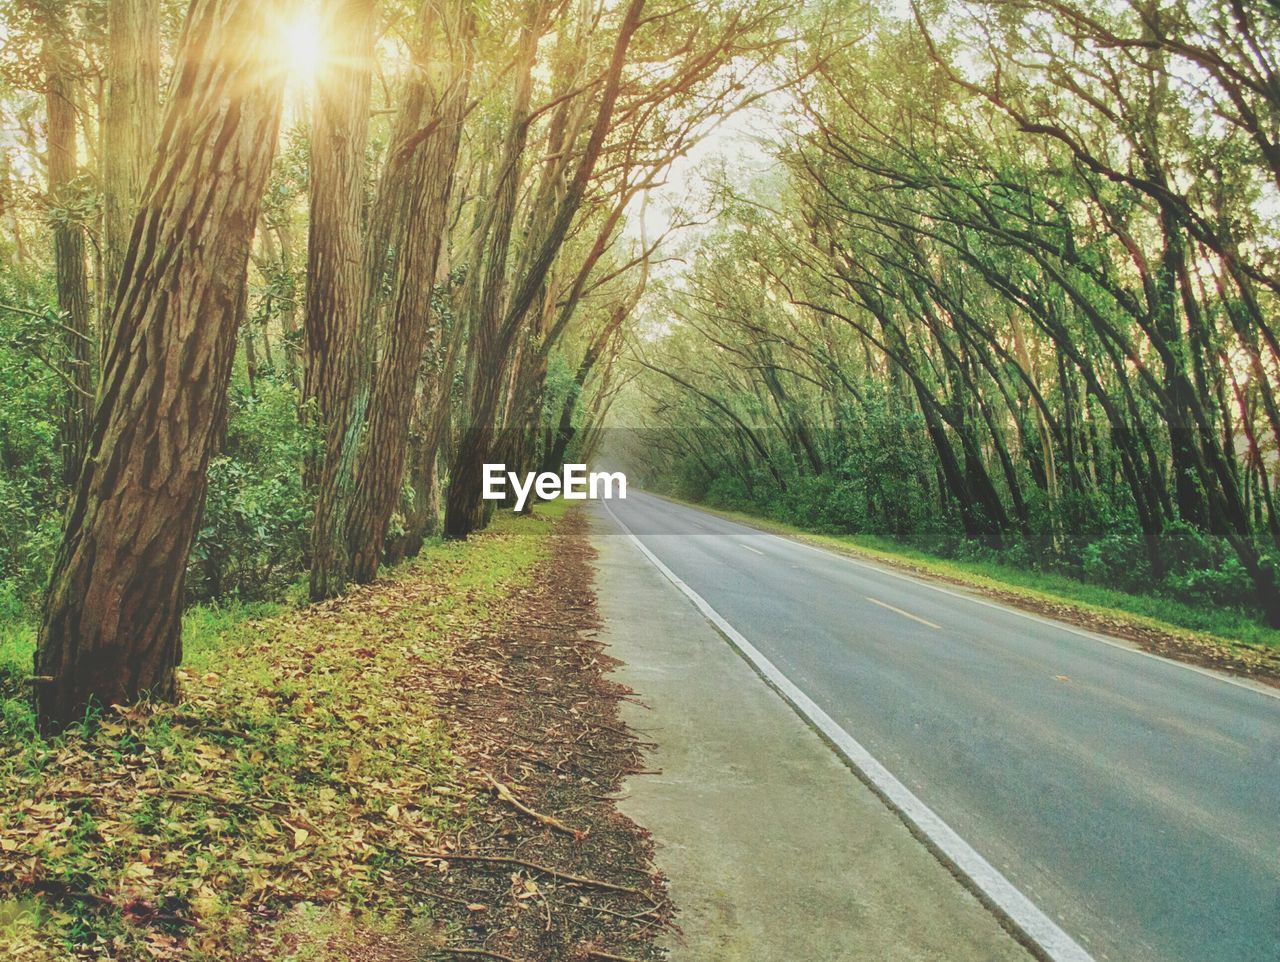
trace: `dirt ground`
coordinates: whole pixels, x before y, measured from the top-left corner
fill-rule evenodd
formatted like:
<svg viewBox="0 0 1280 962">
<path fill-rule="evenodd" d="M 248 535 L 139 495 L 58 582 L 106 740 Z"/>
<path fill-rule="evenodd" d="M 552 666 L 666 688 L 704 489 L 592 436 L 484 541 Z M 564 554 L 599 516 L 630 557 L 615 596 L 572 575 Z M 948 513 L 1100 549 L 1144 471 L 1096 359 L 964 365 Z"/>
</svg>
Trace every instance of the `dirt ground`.
<svg viewBox="0 0 1280 962">
<path fill-rule="evenodd" d="M 434 900 L 437 935 L 448 947 L 435 950 L 435 959 L 467 957 L 540 962 L 663 958 L 653 940 L 674 917 L 663 879 L 653 867 L 653 847 L 647 833 L 616 810 L 617 793 L 624 777 L 642 770 L 644 745 L 618 720 L 618 706 L 631 692 L 604 677 L 614 664 L 593 635 L 598 623 L 585 521 L 576 511 L 557 524 L 555 555 L 529 588 L 517 591 L 499 625 L 464 642 L 447 672 L 434 671 L 426 681 L 454 730 L 455 750 L 465 758 L 478 788 L 469 830 L 436 853 L 418 853 L 424 897 Z"/>
</svg>

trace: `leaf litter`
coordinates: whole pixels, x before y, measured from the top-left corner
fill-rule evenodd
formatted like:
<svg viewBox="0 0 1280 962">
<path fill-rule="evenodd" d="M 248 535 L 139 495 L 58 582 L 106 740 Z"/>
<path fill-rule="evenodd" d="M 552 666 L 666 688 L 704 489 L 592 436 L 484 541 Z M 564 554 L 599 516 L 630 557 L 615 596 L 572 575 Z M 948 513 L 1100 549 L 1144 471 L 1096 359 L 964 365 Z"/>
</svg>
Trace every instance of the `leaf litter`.
<svg viewBox="0 0 1280 962">
<path fill-rule="evenodd" d="M 218 647 L 179 671 L 180 702 L 115 707 L 52 741 L 0 730 L 0 954 L 23 959 L 166 960 L 365 959 L 377 962 L 466 956 L 535 960 L 660 957 L 651 942 L 672 916 L 645 832 L 617 813 L 612 798 L 625 774 L 639 767 L 641 746 L 615 717 L 622 690 L 602 677 L 608 661 L 588 633 L 596 624 L 583 519 L 553 507 L 544 518 L 506 519 L 466 544 L 437 545 L 387 579 L 338 599 L 230 626 Z"/>
</svg>

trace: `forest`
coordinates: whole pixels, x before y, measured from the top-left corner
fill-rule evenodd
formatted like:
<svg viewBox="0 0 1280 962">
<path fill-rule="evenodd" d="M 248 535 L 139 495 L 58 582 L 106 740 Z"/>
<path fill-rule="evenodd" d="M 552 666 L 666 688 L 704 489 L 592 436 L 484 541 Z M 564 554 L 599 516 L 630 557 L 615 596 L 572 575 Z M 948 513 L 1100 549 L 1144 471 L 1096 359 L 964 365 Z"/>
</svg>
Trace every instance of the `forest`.
<svg viewBox="0 0 1280 962">
<path fill-rule="evenodd" d="M 365 588 L 408 571 L 439 575 L 478 620 L 506 583 L 484 568 L 471 583 L 451 544 L 508 578 L 554 548 L 495 549 L 518 523 L 481 497 L 486 463 L 522 476 L 576 462 L 627 467 L 633 486 L 799 527 L 1016 571 L 1039 571 L 1202 612 L 1204 629 L 1222 612 L 1251 626 L 1237 637 L 1275 645 L 1280 607 L 1280 10 L 1266 0 L 910 0 L 885 7 L 835 0 L 303 0 L 2 0 L 0 37 L 0 772 L 15 785 L 39 784 L 51 766 L 126 756 L 148 741 L 102 719 L 142 700 L 174 725 L 214 671 L 209 639 L 257 631 L 256 612 L 378 610 Z M 78 820 L 23 806 L 64 833 L 44 853 L 77 911 L 54 919 L 55 938 L 94 958 L 85 912 L 129 913 L 89 887 L 106 862 L 65 864 Z M 222 730 L 275 669 L 248 659 L 255 680 L 214 694 Z M 34 866 L 0 847 L 0 890 L 51 891 Z M 74 754 L 62 737 L 109 738 L 115 754 Z M 287 717 L 311 703 L 285 684 L 271 710 Z M 313 662 L 283 647 L 260 651 L 304 674 Z M 205 957 L 251 957 L 214 932 Z M 370 742 L 388 783 L 397 787 L 394 752 Z M 257 753 L 288 751 L 264 727 Z M 132 958 L 139 943 L 121 934 L 113 957 Z M 297 850 L 320 833 L 288 823 Z M 201 889 L 179 899 L 193 917 Z M 562 506 L 521 506 L 559 519 Z"/>
<path fill-rule="evenodd" d="M 1202 608 L 1241 610 L 1272 628 L 1278 624 L 1276 484 L 1280 413 L 1277 406 L 1280 178 L 1279 21 L 1269 4 L 1068 2 L 915 3 L 902 17 L 873 21 L 793 88 L 766 148 L 769 163 L 720 184 L 716 221 L 692 251 L 679 283 L 660 289 L 632 356 L 637 371 L 634 425 L 660 458 L 646 470 L 651 483 L 682 496 L 827 531 L 863 533 L 943 556 L 1039 569 Z"/>
<path fill-rule="evenodd" d="M 891 12 L 815 3 L 799 19 L 768 3 L 670 5 L 531 2 L 484 10 L 472 4 L 87 2 L 22 2 L 4 7 L 3 269 L 0 273 L 0 608 L 12 624 L 39 623 L 34 689 L 42 724 L 61 726 L 90 705 L 172 690 L 183 610 L 193 603 L 278 598 L 301 578 L 312 601 L 337 596 L 441 537 L 466 538 L 493 513 L 480 496 L 482 464 L 501 461 L 522 472 L 595 457 L 612 424 L 649 486 L 823 530 L 884 536 L 949 557 L 987 558 L 1280 623 L 1278 465 L 1280 104 L 1275 11 L 1264 3 L 920 3 Z"/>
<path fill-rule="evenodd" d="M 191 602 L 272 597 L 304 574 L 313 601 L 374 580 L 381 566 L 415 556 L 432 537 L 462 538 L 486 524 L 493 506 L 480 500 L 483 463 L 523 466 L 581 456 L 617 394 L 622 337 L 660 239 L 627 232 L 627 215 L 717 118 L 762 95 L 760 82 L 788 40 L 778 7 L 530 2 L 489 9 L 467 2 L 439 4 L 196 2 L 186 9 L 149 0 L 100 3 L 8 4 L 4 48 L 4 256 L 0 376 L 5 384 L 0 579 L 10 617 L 39 609 L 34 689 L 42 723 L 56 728 L 97 704 L 172 693 L 182 612 Z"/>
</svg>

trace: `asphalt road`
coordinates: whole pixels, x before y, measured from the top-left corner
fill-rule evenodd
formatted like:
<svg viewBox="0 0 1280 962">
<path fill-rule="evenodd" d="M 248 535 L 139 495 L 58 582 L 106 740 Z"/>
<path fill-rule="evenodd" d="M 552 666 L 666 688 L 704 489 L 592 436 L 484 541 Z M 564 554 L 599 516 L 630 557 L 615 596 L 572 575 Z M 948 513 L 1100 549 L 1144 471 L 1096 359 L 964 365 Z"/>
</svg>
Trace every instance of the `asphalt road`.
<svg viewBox="0 0 1280 962">
<path fill-rule="evenodd" d="M 634 491 L 609 507 L 648 549 L 1039 908 L 1100 962 L 1280 962 L 1280 698 L 1252 687 L 1146 655 L 1013 610 Z"/>
</svg>

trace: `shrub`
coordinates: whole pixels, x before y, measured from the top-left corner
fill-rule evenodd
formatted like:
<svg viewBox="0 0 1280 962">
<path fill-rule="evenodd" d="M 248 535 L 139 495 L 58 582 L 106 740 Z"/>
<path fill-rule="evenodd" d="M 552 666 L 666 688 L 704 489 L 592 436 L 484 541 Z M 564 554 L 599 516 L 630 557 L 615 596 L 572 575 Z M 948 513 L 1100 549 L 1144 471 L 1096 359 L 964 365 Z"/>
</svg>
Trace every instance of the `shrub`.
<svg viewBox="0 0 1280 962">
<path fill-rule="evenodd" d="M 785 497 L 780 498 L 777 513 L 779 519 L 789 523 L 832 533 L 856 533 L 865 531 L 867 527 L 866 494 L 862 480 L 854 478 L 838 478 L 831 475 L 797 477 L 790 482 Z"/>
<path fill-rule="evenodd" d="M 209 465 L 209 488 L 202 523 L 190 559 L 187 590 L 194 600 L 230 597 L 252 600 L 274 597 L 291 583 L 302 566 L 312 511 L 302 483 L 302 466 L 309 439 L 299 424 L 296 389 L 286 382 L 259 378 L 255 396 L 234 390 L 225 452 Z"/>
<path fill-rule="evenodd" d="M 722 475 L 712 480 L 705 492 L 704 500 L 709 506 L 732 510 L 746 508 L 752 506 L 754 502 L 749 494 L 743 481 L 736 476 Z"/>
<path fill-rule="evenodd" d="M 1224 560 L 1219 566 L 1212 568 L 1193 569 L 1180 574 L 1170 574 L 1165 578 L 1162 587 L 1167 594 L 1189 604 L 1203 604 L 1234 607 L 1250 607 L 1253 599 L 1254 591 L 1252 582 L 1239 560 L 1232 557 Z"/>
<path fill-rule="evenodd" d="M 64 496 L 57 424 L 65 388 L 50 368 L 34 360 L 26 344 L 46 342 L 50 322 L 42 316 L 52 313 L 53 292 L 10 275 L 0 278 L 0 395 L 5 400 L 0 406 L 0 583 L 7 583 L 7 592 L 26 606 L 32 605 L 44 586 L 61 517 Z M 6 303 L 20 306 L 20 311 L 4 310 Z"/>
<path fill-rule="evenodd" d="M 1158 550 L 1164 566 L 1170 573 L 1180 575 L 1199 570 L 1216 568 L 1232 554 L 1231 549 L 1223 539 L 1207 535 L 1186 523 L 1179 521 L 1170 524 L 1160 537 Z"/>
<path fill-rule="evenodd" d="M 1143 537 L 1138 532 L 1131 530 L 1122 530 L 1107 535 L 1086 545 L 1081 552 L 1081 567 L 1086 578 L 1096 583 L 1128 591 L 1149 592 L 1154 584 L 1154 578 Z"/>
</svg>

